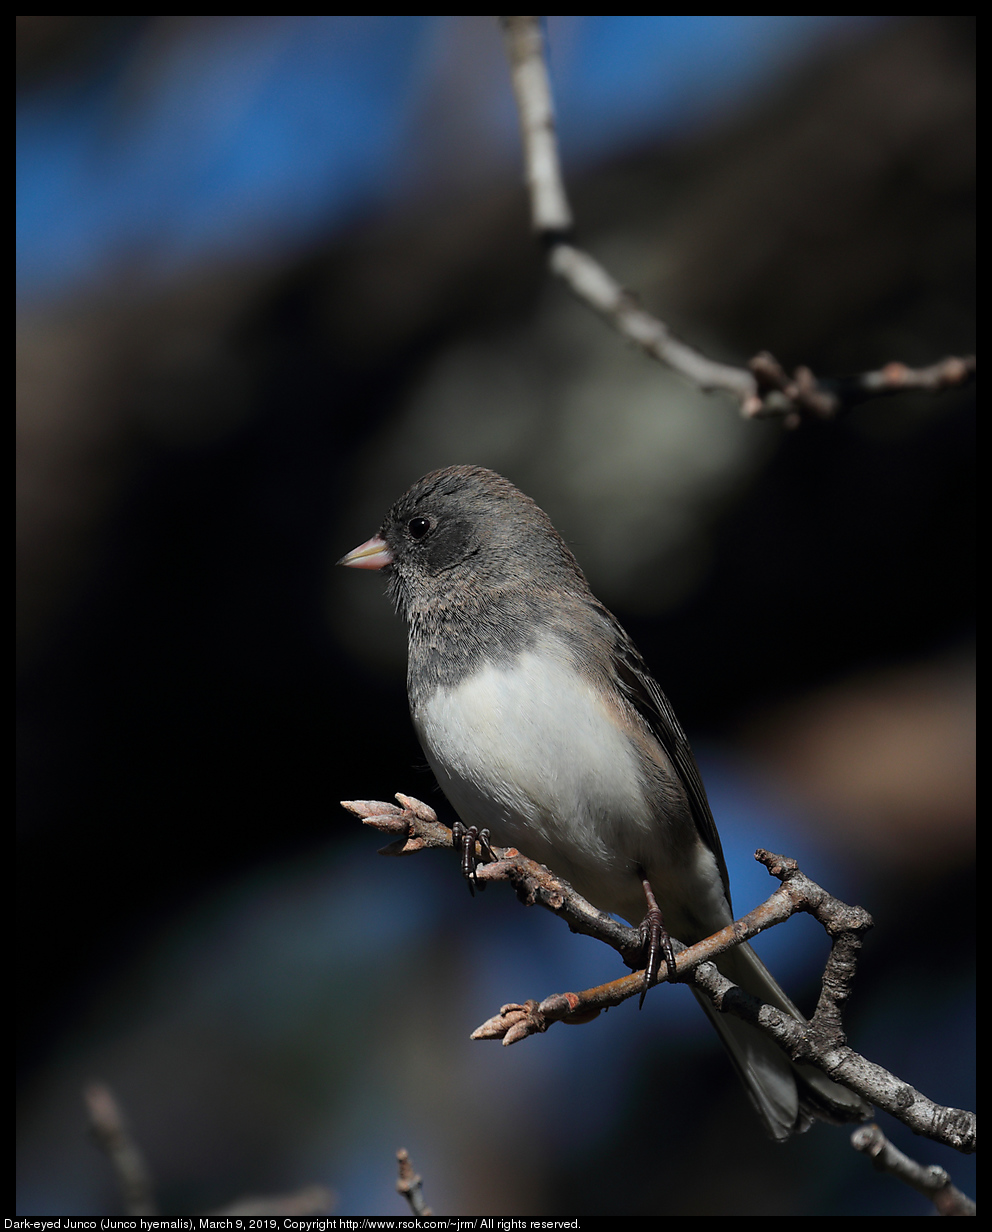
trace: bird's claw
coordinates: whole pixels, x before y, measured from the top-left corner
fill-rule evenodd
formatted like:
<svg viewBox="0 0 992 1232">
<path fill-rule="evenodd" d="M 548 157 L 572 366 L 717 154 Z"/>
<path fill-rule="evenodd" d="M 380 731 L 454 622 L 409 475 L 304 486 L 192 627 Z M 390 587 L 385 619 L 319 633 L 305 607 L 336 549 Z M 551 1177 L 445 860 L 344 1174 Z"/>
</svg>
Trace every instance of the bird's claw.
<svg viewBox="0 0 992 1232">
<path fill-rule="evenodd" d="M 452 827 L 453 846 L 459 855 L 462 874 L 465 878 L 473 897 L 476 887 L 481 891 L 485 888 L 485 882 L 479 882 L 476 876 L 476 868 L 480 862 L 493 863 L 497 858 L 490 841 L 490 834 L 488 829 L 465 825 L 459 819 Z M 477 843 L 481 851 L 481 860 L 476 852 Z"/>
<path fill-rule="evenodd" d="M 663 957 L 666 965 L 668 981 L 672 982 L 677 978 L 674 949 L 671 938 L 664 925 L 662 913 L 647 878 L 641 878 L 648 904 L 648 910 L 639 928 L 645 954 L 644 984 L 639 1003 L 639 1009 L 643 1006 L 647 991 L 657 980 Z"/>
</svg>

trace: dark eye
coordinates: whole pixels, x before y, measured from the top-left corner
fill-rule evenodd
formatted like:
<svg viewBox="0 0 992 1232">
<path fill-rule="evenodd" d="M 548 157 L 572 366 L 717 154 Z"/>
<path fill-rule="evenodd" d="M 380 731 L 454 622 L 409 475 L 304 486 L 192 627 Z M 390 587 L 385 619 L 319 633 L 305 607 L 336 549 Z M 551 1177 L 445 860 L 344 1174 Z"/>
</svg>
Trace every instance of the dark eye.
<svg viewBox="0 0 992 1232">
<path fill-rule="evenodd" d="M 409 533 L 413 539 L 418 540 L 422 539 L 428 532 L 432 528 L 432 524 L 429 519 L 422 517 L 414 517 L 408 524 L 408 529 Z"/>
</svg>

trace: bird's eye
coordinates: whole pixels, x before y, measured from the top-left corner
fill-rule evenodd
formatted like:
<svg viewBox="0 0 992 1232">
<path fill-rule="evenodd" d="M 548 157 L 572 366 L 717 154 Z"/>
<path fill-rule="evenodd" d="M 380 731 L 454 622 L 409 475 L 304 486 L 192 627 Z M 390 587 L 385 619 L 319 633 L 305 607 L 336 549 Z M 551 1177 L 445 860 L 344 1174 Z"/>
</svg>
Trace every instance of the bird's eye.
<svg viewBox="0 0 992 1232">
<path fill-rule="evenodd" d="M 413 539 L 418 540 L 422 539 L 430 530 L 432 525 L 429 519 L 422 517 L 414 517 L 408 524 L 408 529 L 409 533 Z"/>
</svg>

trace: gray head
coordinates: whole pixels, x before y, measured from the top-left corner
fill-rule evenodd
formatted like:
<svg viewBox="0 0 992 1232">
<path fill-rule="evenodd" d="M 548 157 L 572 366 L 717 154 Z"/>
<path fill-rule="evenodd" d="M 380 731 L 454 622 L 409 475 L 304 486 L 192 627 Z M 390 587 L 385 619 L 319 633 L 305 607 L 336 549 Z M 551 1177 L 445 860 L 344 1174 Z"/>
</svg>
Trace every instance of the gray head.
<svg viewBox="0 0 992 1232">
<path fill-rule="evenodd" d="M 350 566 L 383 569 L 388 579 L 389 593 L 398 611 L 411 622 L 428 614 L 502 606 L 514 595 L 553 590 L 588 596 L 588 586 L 578 564 L 542 509 L 507 480 L 491 470 L 473 466 L 454 466 L 431 472 L 416 482 L 391 508 L 375 537 L 340 561 Z"/>
</svg>

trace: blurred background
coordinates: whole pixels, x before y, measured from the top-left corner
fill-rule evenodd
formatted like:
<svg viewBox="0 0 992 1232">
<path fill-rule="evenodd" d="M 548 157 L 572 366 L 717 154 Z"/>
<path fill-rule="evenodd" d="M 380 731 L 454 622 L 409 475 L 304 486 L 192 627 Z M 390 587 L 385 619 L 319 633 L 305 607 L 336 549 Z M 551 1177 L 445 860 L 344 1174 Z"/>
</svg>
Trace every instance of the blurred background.
<svg viewBox="0 0 992 1232">
<path fill-rule="evenodd" d="M 927 1215 L 929 1204 L 855 1155 L 844 1132 L 823 1125 L 783 1147 L 766 1142 L 716 1039 L 684 988 L 506 1049 L 467 1038 L 500 1004 L 601 982 L 623 973 L 614 955 L 495 887 L 473 901 L 444 853 L 390 861 L 337 801 L 412 793 L 443 809 L 406 716 L 403 632 L 376 577 L 330 566 L 377 527 L 388 505 L 426 469 L 463 461 L 499 469 L 547 510 L 669 694 L 698 752 L 742 914 L 774 888 L 750 857 L 758 845 L 793 855 L 814 879 L 875 916 L 847 1025 L 853 1045 L 942 1103 L 973 1108 L 973 391 L 878 400 L 831 424 L 742 423 L 729 401 L 699 394 L 625 344 L 549 278 L 528 229 L 517 129 L 498 27 L 490 17 L 18 17 L 19 1214 L 120 1214 L 122 1202 L 108 1164 L 87 1135 L 81 1089 L 93 1077 L 113 1086 L 145 1150 L 166 1214 L 203 1213 L 245 1194 L 330 1185 L 340 1214 L 401 1214 L 393 1152 L 408 1148 L 435 1212 L 472 1215 L 679 1214 Z M 974 32 L 971 17 L 550 17 L 548 32 L 563 154 L 582 242 L 682 336 L 737 364 L 761 348 L 830 376 L 973 349 Z M 809 920 L 795 920 L 758 947 L 797 1001 L 812 1009 L 826 942 Z M 884 1132 L 973 1192 L 973 1161 L 911 1136 L 883 1115 Z"/>
</svg>

